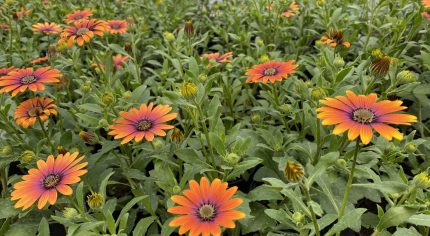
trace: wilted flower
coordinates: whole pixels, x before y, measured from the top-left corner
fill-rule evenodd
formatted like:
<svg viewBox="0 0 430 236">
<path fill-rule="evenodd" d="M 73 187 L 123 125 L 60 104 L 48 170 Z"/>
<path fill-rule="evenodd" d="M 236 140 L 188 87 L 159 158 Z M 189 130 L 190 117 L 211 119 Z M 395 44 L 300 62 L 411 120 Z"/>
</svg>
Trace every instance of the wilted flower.
<svg viewBox="0 0 430 236">
<path fill-rule="evenodd" d="M 35 59 L 30 62 L 33 64 L 38 64 L 43 62 L 48 61 L 49 57 L 48 59 L 48 56 L 43 56 L 45 57 L 40 57 Z"/>
<path fill-rule="evenodd" d="M 15 12 L 15 17 L 20 18 L 28 16 L 30 14 L 31 10 L 27 10 L 23 7 L 21 7 L 20 10 Z"/>
<path fill-rule="evenodd" d="M 285 177 L 290 181 L 297 181 L 304 177 L 304 170 L 301 164 L 294 162 L 288 161 L 285 167 L 284 172 Z"/>
<path fill-rule="evenodd" d="M 60 154 L 65 155 L 68 151 L 62 146 L 58 146 L 57 149 L 58 154 Z"/>
</svg>

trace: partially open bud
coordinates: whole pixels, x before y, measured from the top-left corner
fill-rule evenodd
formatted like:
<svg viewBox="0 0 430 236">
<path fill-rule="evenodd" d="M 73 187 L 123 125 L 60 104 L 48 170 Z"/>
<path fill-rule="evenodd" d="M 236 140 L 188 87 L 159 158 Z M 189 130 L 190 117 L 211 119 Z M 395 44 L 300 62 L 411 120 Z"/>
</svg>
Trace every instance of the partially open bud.
<svg viewBox="0 0 430 236">
<path fill-rule="evenodd" d="M 190 82 L 184 82 L 180 87 L 180 91 L 183 97 L 187 99 L 191 99 L 195 97 L 197 93 L 197 87 L 194 83 Z"/>
<path fill-rule="evenodd" d="M 304 174 L 304 170 L 301 164 L 294 162 L 288 161 L 285 167 L 284 172 L 285 177 L 290 181 L 294 182 L 298 181 L 303 178 Z"/>
<path fill-rule="evenodd" d="M 174 143 L 178 143 L 182 141 L 184 139 L 184 135 L 180 129 L 176 128 L 175 127 L 171 135 L 171 139 Z"/>
<path fill-rule="evenodd" d="M 191 20 L 188 20 L 185 22 L 184 31 L 187 35 L 188 37 L 192 37 L 194 34 L 194 28 L 193 24 Z"/>
<path fill-rule="evenodd" d="M 296 224 L 302 222 L 303 218 L 304 220 L 304 215 L 301 213 L 296 211 L 296 212 L 293 213 L 292 218 L 293 220 Z"/>
<path fill-rule="evenodd" d="M 85 143 L 90 145 L 94 145 L 98 143 L 99 141 L 98 137 L 95 133 L 91 132 L 87 132 L 82 130 L 83 131 L 80 131 L 79 135 L 82 140 L 84 140 Z"/>
<path fill-rule="evenodd" d="M 104 198 L 100 193 L 94 192 L 92 194 L 87 196 L 87 202 L 90 208 L 93 209 L 99 208 L 103 206 L 104 204 Z"/>
<path fill-rule="evenodd" d="M 407 70 L 403 70 L 397 74 L 397 80 L 398 84 L 405 84 L 409 83 L 414 82 L 416 81 L 416 77 L 411 71 Z"/>
<path fill-rule="evenodd" d="M 35 156 L 36 156 L 34 152 L 30 150 L 25 150 L 21 155 L 21 159 L 24 163 L 28 163 L 32 162 L 35 158 Z"/>
<path fill-rule="evenodd" d="M 57 149 L 58 154 L 60 154 L 65 155 L 68 151 L 62 146 L 58 146 Z"/>
</svg>

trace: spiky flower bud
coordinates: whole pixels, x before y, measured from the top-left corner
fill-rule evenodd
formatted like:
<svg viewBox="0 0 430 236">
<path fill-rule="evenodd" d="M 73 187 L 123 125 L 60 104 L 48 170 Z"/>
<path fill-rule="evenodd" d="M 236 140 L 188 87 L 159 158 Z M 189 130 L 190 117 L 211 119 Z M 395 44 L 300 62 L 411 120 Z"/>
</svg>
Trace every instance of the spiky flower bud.
<svg viewBox="0 0 430 236">
<path fill-rule="evenodd" d="M 315 100 L 319 100 L 325 97 L 326 96 L 326 92 L 323 88 L 319 87 L 316 87 L 312 89 L 311 93 L 311 97 Z"/>
<path fill-rule="evenodd" d="M 62 213 L 63 213 L 63 216 L 68 219 L 72 220 L 79 219 L 80 217 L 80 215 L 76 209 L 74 208 L 65 207 Z"/>
<path fill-rule="evenodd" d="M 161 140 L 157 138 L 155 139 L 151 142 L 151 146 L 152 145 L 154 149 L 160 149 L 162 148 L 164 144 L 162 140 L 161 142 Z"/>
<path fill-rule="evenodd" d="M 175 185 L 172 190 L 174 194 L 177 194 L 181 192 L 182 190 L 180 186 L 176 185 Z"/>
<path fill-rule="evenodd" d="M 290 181 L 294 182 L 298 181 L 303 178 L 304 174 L 304 170 L 301 164 L 294 162 L 288 161 L 285 167 L 284 172 L 285 177 Z"/>
<path fill-rule="evenodd" d="M 182 141 L 184 139 L 184 135 L 180 129 L 176 128 L 175 127 L 171 135 L 171 139 L 174 143 L 178 143 Z"/>
<path fill-rule="evenodd" d="M 411 71 L 407 70 L 404 70 L 398 73 L 396 79 L 397 77 L 398 84 L 405 84 L 413 82 L 417 81 L 416 80 L 416 76 Z"/>
<path fill-rule="evenodd" d="M 253 123 L 257 123 L 261 122 L 261 115 L 258 113 L 252 113 L 250 118 Z"/>
<path fill-rule="evenodd" d="M 98 143 L 99 141 L 98 137 L 94 132 L 90 132 L 84 131 L 83 130 L 79 132 L 79 135 L 82 140 L 84 140 L 84 142 L 90 145 L 94 145 Z"/>
<path fill-rule="evenodd" d="M 190 82 L 184 82 L 180 87 L 180 91 L 183 97 L 187 99 L 191 99 L 195 97 L 197 93 L 197 87 L 194 83 Z"/>
<path fill-rule="evenodd" d="M 295 223 L 299 223 L 302 222 L 303 218 L 304 220 L 304 215 L 301 213 L 296 211 L 296 212 L 293 213 L 292 218 Z"/>
<path fill-rule="evenodd" d="M 199 81 L 203 83 L 208 79 L 208 78 L 207 74 L 200 74 L 198 78 Z"/>
<path fill-rule="evenodd" d="M 110 92 L 106 92 L 105 95 L 104 93 L 101 99 L 103 103 L 104 104 L 108 106 L 112 105 L 113 104 L 115 100 L 115 96 L 111 93 Z"/>
<path fill-rule="evenodd" d="M 292 110 L 292 106 L 289 104 L 282 104 L 279 108 L 279 110 L 283 112 L 284 113 L 290 113 Z"/>
<path fill-rule="evenodd" d="M 87 203 L 91 209 L 96 209 L 102 207 L 104 204 L 104 198 L 100 193 L 94 192 L 92 194 L 87 196 Z"/>
<path fill-rule="evenodd" d="M 34 152 L 30 150 L 25 150 L 21 155 L 21 159 L 24 163 L 28 163 L 32 162 L 35 158 L 36 156 Z"/>
<path fill-rule="evenodd" d="M 98 123 L 98 125 L 99 127 L 107 129 L 109 125 L 108 121 L 105 119 L 100 119 Z"/>
<path fill-rule="evenodd" d="M 337 55 L 336 55 L 335 59 L 334 57 L 333 65 L 338 68 L 342 68 L 345 64 L 345 62 L 343 58 L 341 56 Z"/>
<path fill-rule="evenodd" d="M 5 145 L 7 146 L 3 146 L 0 150 L 0 153 L 3 155 L 10 155 L 12 152 L 12 147 L 9 145 Z"/>
<path fill-rule="evenodd" d="M 192 37 L 194 34 L 194 28 L 193 24 L 191 20 L 188 20 L 185 22 L 184 31 L 187 35 L 188 37 Z"/>
</svg>

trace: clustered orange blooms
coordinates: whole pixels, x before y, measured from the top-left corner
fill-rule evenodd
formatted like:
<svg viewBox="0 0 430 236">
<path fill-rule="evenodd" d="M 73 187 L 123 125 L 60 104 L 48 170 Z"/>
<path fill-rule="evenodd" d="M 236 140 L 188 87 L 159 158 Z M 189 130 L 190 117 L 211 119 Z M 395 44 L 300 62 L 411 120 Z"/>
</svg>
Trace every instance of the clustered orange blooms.
<svg viewBox="0 0 430 236">
<path fill-rule="evenodd" d="M 372 129 L 376 130 L 380 135 L 388 140 L 397 139 L 402 140 L 404 135 L 396 129 L 388 125 L 391 124 L 412 125 L 410 124 L 417 121 L 417 117 L 409 114 L 400 114 L 395 112 L 407 109 L 407 106 L 401 106 L 402 100 L 393 101 L 387 100 L 377 101 L 377 96 L 374 92 L 368 95 L 357 95 L 351 91 L 347 91 L 345 96 L 338 96 L 334 98 L 325 98 L 319 102 L 327 106 L 317 108 L 317 117 L 323 120 L 322 125 L 336 125 L 333 131 L 335 135 L 348 131 L 348 140 L 355 140 L 359 135 L 363 144 L 367 144 L 371 142 L 372 138 Z"/>
<path fill-rule="evenodd" d="M 228 183 L 215 179 L 210 183 L 206 177 L 201 177 L 200 184 L 194 180 L 189 181 L 189 189 L 183 191 L 184 196 L 178 195 L 171 196 L 171 200 L 180 205 L 171 207 L 167 210 L 169 213 L 181 215 L 170 221 L 169 226 L 174 227 L 179 227 L 179 234 L 184 234 L 189 231 L 189 236 L 196 236 L 203 235 L 207 236 L 212 235 L 217 236 L 221 235 L 221 231 L 220 226 L 226 228 L 235 228 L 234 221 L 245 217 L 244 213 L 234 209 L 242 204 L 243 200 L 240 198 L 231 198 L 238 191 L 236 186 L 227 189 Z"/>
<path fill-rule="evenodd" d="M 283 16 L 288 18 L 293 16 L 299 13 L 299 6 L 295 3 L 297 2 L 292 2 L 289 6 L 289 8 L 285 11 L 282 13 L 282 17 Z"/>
<path fill-rule="evenodd" d="M 246 75 L 250 77 L 245 81 L 248 83 L 257 83 L 261 82 L 266 83 L 269 81 L 270 83 L 274 83 L 277 81 L 281 81 L 287 78 L 290 74 L 294 73 L 297 66 L 292 59 L 289 61 L 285 62 L 273 61 L 269 61 L 261 64 L 255 65 L 250 69 L 246 70 Z"/>
<path fill-rule="evenodd" d="M 116 54 L 118 55 L 112 57 L 114 66 L 116 70 L 118 70 L 122 69 L 123 64 L 128 62 L 128 56 L 124 56 L 120 54 Z"/>
<path fill-rule="evenodd" d="M 228 52 L 224 54 L 221 55 L 219 52 L 214 52 L 216 53 L 206 53 L 201 56 L 201 59 L 207 58 L 209 60 L 214 60 L 218 63 L 224 62 L 229 63 L 231 62 L 231 60 L 227 59 L 233 56 L 233 54 L 232 52 Z"/>
<path fill-rule="evenodd" d="M 53 155 L 48 156 L 46 161 L 41 160 L 37 161 L 37 168 L 33 168 L 29 170 L 27 175 L 22 176 L 22 180 L 14 185 L 14 190 L 11 194 L 12 200 L 17 200 L 15 207 L 25 210 L 32 206 L 38 199 L 37 208 L 41 209 L 48 203 L 53 206 L 57 200 L 57 192 L 58 192 L 64 195 L 70 195 L 74 192 L 69 185 L 80 182 L 80 176 L 84 175 L 88 170 L 82 169 L 89 164 L 86 162 L 80 162 L 84 159 L 84 155 L 78 158 L 79 152 L 71 154 L 68 152 L 64 154 L 59 154 L 55 159 Z"/>
<path fill-rule="evenodd" d="M 329 32 L 320 39 L 325 47 L 325 45 L 327 45 L 331 46 L 329 47 L 335 48 L 338 46 L 345 46 L 343 47 L 348 48 L 351 46 L 350 42 L 344 40 L 343 37 L 343 32 L 341 31 L 337 31 L 333 29 L 329 29 Z"/>
</svg>

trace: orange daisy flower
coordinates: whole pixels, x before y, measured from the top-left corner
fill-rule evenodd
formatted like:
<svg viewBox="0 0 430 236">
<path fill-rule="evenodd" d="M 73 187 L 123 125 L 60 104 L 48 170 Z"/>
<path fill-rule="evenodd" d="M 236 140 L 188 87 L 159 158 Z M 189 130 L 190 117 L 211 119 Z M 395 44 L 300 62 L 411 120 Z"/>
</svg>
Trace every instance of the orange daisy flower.
<svg viewBox="0 0 430 236">
<path fill-rule="evenodd" d="M 321 38 L 321 42 L 322 40 L 324 46 L 326 45 L 330 45 L 330 47 L 334 48 L 340 45 L 342 45 L 346 48 L 348 48 L 351 46 L 350 42 L 346 41 L 344 41 L 343 36 L 343 32 L 341 31 L 336 31 L 332 29 L 330 29 L 328 34 L 325 35 Z"/>
<path fill-rule="evenodd" d="M 430 8 L 430 0 L 422 0 L 421 2 L 424 7 L 426 8 Z"/>
<path fill-rule="evenodd" d="M 200 181 L 200 186 L 195 180 L 191 180 L 189 184 L 191 188 L 183 191 L 184 196 L 174 195 L 170 199 L 181 206 L 173 206 L 167 210 L 169 213 L 182 215 L 172 220 L 169 224 L 170 227 L 179 227 L 179 234 L 184 234 L 189 231 L 189 236 L 198 236 L 201 234 L 206 236 L 213 235 L 220 236 L 221 232 L 220 226 L 227 228 L 235 228 L 235 224 L 234 221 L 245 217 L 245 213 L 233 209 L 242 204 L 243 200 L 240 198 L 230 198 L 238 191 L 236 186 L 227 189 L 228 185 L 229 184 L 218 179 L 213 180 L 210 184 L 206 177 L 202 177 Z"/>
<path fill-rule="evenodd" d="M 106 25 L 104 21 L 99 20 L 95 19 L 89 20 L 83 20 L 76 22 L 74 22 L 74 26 L 70 26 L 65 28 L 61 34 L 61 37 L 58 43 L 60 44 L 66 42 L 67 42 L 67 47 L 72 47 L 75 41 L 76 41 L 79 46 L 83 46 L 84 42 L 88 43 L 95 35 L 99 36 L 103 36 L 106 29 Z"/>
<path fill-rule="evenodd" d="M 6 68 L 0 68 L 0 77 L 7 75 L 8 73 L 15 70 L 16 68 L 13 66 Z"/>
<path fill-rule="evenodd" d="M 228 52 L 222 55 L 221 56 L 219 52 L 215 52 L 217 53 L 207 53 L 203 54 L 201 58 L 207 58 L 209 60 L 214 60 L 219 63 L 223 62 L 230 63 L 231 63 L 231 60 L 227 59 L 233 56 L 233 54 L 232 52 Z"/>
<path fill-rule="evenodd" d="M 50 23 L 44 22 L 46 23 L 38 23 L 33 25 L 32 28 L 33 32 L 39 32 L 43 33 L 47 35 L 53 34 L 57 34 L 61 32 L 61 28 L 58 24 L 54 23 Z"/>
<path fill-rule="evenodd" d="M 21 7 L 20 10 L 15 12 L 15 16 L 18 18 L 25 17 L 29 15 L 31 11 L 32 10 L 25 10 L 25 8 L 23 7 Z"/>
<path fill-rule="evenodd" d="M 35 72 L 33 68 L 29 68 L 19 69 L 12 71 L 5 76 L 0 77 L 0 87 L 4 87 L 0 89 L 0 93 L 8 92 L 12 91 L 12 96 L 14 96 L 21 92 L 23 92 L 28 89 L 32 91 L 44 90 L 45 88 L 44 83 L 54 83 L 59 82 L 59 79 L 62 75 L 59 70 L 52 69 L 48 66 L 46 67 L 39 68 Z"/>
<path fill-rule="evenodd" d="M 93 15 L 93 12 L 89 9 L 85 9 L 83 10 L 78 10 L 74 12 L 67 15 L 66 14 L 65 22 L 69 24 L 82 20 L 86 20 L 89 17 Z"/>
<path fill-rule="evenodd" d="M 120 54 L 117 54 L 117 55 L 113 57 L 113 63 L 116 70 L 120 70 L 121 69 L 123 64 L 128 62 L 128 56 L 124 56 Z"/>
<path fill-rule="evenodd" d="M 74 192 L 69 185 L 80 182 L 80 176 L 84 175 L 88 170 L 82 169 L 89 164 L 86 162 L 79 163 L 84 159 L 84 155 L 78 158 L 79 151 L 72 154 L 68 153 L 58 155 L 55 159 L 53 155 L 48 156 L 46 162 L 40 159 L 37 163 L 37 168 L 33 168 L 28 171 L 28 174 L 23 176 L 21 182 L 14 184 L 14 190 L 11 194 L 13 200 L 18 200 L 14 208 L 22 208 L 25 210 L 32 206 L 39 199 L 37 206 L 40 210 L 48 203 L 53 206 L 57 200 L 57 192 L 58 192 L 64 195 L 70 195 Z"/>
<path fill-rule="evenodd" d="M 359 135 L 364 145 L 370 143 L 372 139 L 372 129 L 376 130 L 380 135 L 388 140 L 392 140 L 393 137 L 399 140 L 403 140 L 403 135 L 396 129 L 387 124 L 398 124 L 409 125 L 413 122 L 417 122 L 417 117 L 412 115 L 395 113 L 408 108 L 400 105 L 403 103 L 399 100 L 395 101 L 384 100 L 377 102 L 377 96 L 374 92 L 368 95 L 357 95 L 351 91 L 347 91 L 345 96 L 338 96 L 335 98 L 328 98 L 319 101 L 326 107 L 321 107 L 317 109 L 317 117 L 322 120 L 322 125 L 336 125 L 332 134 L 340 134 L 348 130 L 348 140 L 355 140 Z"/>
<path fill-rule="evenodd" d="M 40 97 L 36 97 L 27 100 L 21 103 L 16 109 L 14 116 L 15 122 L 19 125 L 24 126 L 22 127 L 27 128 L 30 126 L 34 125 L 38 116 L 44 123 L 51 114 L 58 115 L 56 110 L 57 106 L 55 105 L 53 100 L 49 98 Z"/>
<path fill-rule="evenodd" d="M 294 73 L 297 66 L 292 59 L 289 61 L 285 62 L 271 61 L 256 65 L 246 71 L 246 75 L 248 75 L 247 83 L 256 83 L 261 82 L 266 83 L 269 81 L 274 84 L 277 81 L 282 81 L 282 79 L 287 79 L 288 75 Z"/>
<path fill-rule="evenodd" d="M 48 59 L 48 56 L 44 56 L 46 57 L 40 57 L 35 59 L 30 62 L 33 64 L 37 64 L 43 62 L 48 61 L 49 57 Z"/>
<path fill-rule="evenodd" d="M 430 14 L 426 12 L 422 12 L 421 15 L 422 16 L 425 18 L 426 18 L 426 20 L 430 21 Z"/>
<path fill-rule="evenodd" d="M 297 14 L 298 12 L 299 14 L 299 6 L 294 2 L 292 2 L 289 6 L 288 10 L 284 11 L 282 14 L 283 16 L 288 18 L 293 16 Z"/>
<path fill-rule="evenodd" d="M 128 24 L 127 21 L 123 20 L 109 20 L 106 22 L 107 26 L 107 31 L 108 31 L 113 34 L 122 34 L 126 33 Z"/>
<path fill-rule="evenodd" d="M 140 142 L 144 138 L 148 141 L 153 141 L 154 135 L 163 136 L 167 135 L 164 130 L 174 129 L 174 126 L 164 124 L 164 122 L 172 120 L 177 117 L 177 113 L 166 114 L 172 110 L 172 107 L 165 105 L 158 105 L 154 107 L 152 102 L 148 105 L 142 104 L 139 109 L 133 108 L 127 112 L 119 112 L 122 118 L 117 120 L 115 125 L 111 125 L 108 127 L 112 130 L 107 134 L 111 135 L 115 135 L 115 139 L 123 138 L 120 144 L 124 144 L 134 139 L 136 142 Z"/>
</svg>

